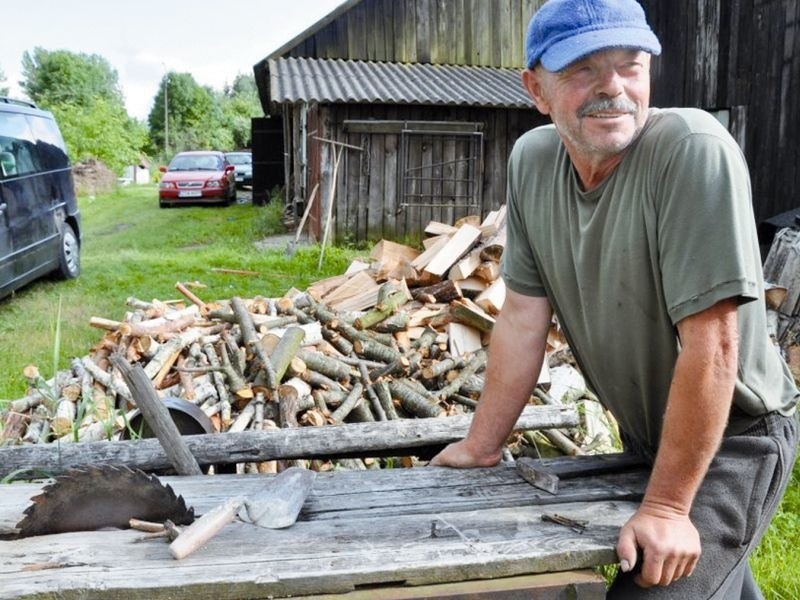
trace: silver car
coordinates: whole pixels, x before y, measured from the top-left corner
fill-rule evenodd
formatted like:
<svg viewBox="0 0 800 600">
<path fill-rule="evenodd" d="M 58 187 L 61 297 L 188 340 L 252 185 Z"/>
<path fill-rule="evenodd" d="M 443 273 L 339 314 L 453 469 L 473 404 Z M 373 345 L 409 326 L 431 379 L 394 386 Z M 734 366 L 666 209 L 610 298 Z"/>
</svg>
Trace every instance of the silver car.
<svg viewBox="0 0 800 600">
<path fill-rule="evenodd" d="M 229 163 L 235 166 L 235 180 L 237 187 L 252 186 L 252 153 L 248 151 L 225 152 L 225 156 Z"/>
</svg>

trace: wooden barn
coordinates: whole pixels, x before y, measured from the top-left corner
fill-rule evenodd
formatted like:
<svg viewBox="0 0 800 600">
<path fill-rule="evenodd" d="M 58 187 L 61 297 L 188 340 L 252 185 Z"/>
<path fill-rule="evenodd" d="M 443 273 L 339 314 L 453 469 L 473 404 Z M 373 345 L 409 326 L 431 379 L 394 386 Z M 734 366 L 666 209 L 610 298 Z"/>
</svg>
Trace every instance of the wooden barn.
<svg viewBox="0 0 800 600">
<path fill-rule="evenodd" d="M 336 235 L 338 240 L 416 239 L 430 220 L 451 222 L 467 214 L 486 214 L 504 202 L 506 158 L 516 138 L 529 128 L 547 122 L 532 106 L 520 83 L 519 72 L 524 66 L 524 33 L 530 16 L 544 0 L 350 0 L 254 66 L 264 110 L 271 118 L 254 121 L 254 162 L 270 154 L 272 167 L 267 181 L 256 173 L 254 197 L 267 185 L 286 182 L 286 199 L 300 216 L 311 198 L 310 229 L 319 238 L 330 206 Z M 744 150 L 752 171 L 756 220 L 763 221 L 800 205 L 800 112 L 796 93 L 800 90 L 800 35 L 800 0 L 682 0 L 666 3 L 655 0 L 640 0 L 665 50 L 653 63 L 653 106 L 693 106 L 712 111 L 727 125 Z M 282 173 L 274 158 L 284 154 Z M 283 147 L 276 151 L 279 130 L 282 134 Z M 270 135 L 257 136 L 256 127 Z"/>
<path fill-rule="evenodd" d="M 525 25 L 537 3 L 529 0 L 350 0 L 254 67 L 265 112 L 283 118 L 286 162 L 287 200 L 300 210 L 318 188 L 311 214 L 312 231 L 319 235 L 332 196 L 337 239 L 418 239 L 429 220 L 450 222 L 469 214 L 484 214 L 504 203 L 507 156 L 515 139 L 523 132 L 546 120 L 534 110 L 520 83 Z"/>
</svg>

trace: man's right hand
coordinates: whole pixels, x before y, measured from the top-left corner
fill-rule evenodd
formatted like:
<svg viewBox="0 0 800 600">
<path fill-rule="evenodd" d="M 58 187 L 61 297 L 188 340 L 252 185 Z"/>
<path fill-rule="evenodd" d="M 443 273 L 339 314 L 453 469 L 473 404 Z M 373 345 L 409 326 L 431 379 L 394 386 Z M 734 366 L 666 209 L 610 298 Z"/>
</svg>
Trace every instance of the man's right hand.
<svg viewBox="0 0 800 600">
<path fill-rule="evenodd" d="M 492 453 L 480 452 L 472 448 L 468 438 L 463 440 L 449 444 L 429 462 L 429 466 L 443 466 L 457 468 L 465 468 L 488 467 L 496 465 L 500 460 L 502 456 L 502 450 Z"/>
</svg>

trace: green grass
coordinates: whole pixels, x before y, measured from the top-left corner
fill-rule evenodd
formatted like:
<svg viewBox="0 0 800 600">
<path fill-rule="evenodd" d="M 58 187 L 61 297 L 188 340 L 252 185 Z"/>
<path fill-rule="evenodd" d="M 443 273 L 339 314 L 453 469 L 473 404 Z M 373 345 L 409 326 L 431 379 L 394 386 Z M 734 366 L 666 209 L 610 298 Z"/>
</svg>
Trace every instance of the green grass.
<svg viewBox="0 0 800 600">
<path fill-rule="evenodd" d="M 257 250 L 253 242 L 280 229 L 280 202 L 260 208 L 249 203 L 223 207 L 185 207 L 159 210 L 155 185 L 122 187 L 109 195 L 79 198 L 83 226 L 82 275 L 75 281 L 40 280 L 0 302 L 0 408 L 4 401 L 23 397 L 28 386 L 21 372 L 26 365 L 36 364 L 45 380 L 53 375 L 54 349 L 58 348 L 58 368 L 68 368 L 70 357 L 85 356 L 104 333 L 88 325 L 92 315 L 121 321 L 126 311 L 125 301 L 130 295 L 145 300 L 168 300 L 182 297 L 174 288 L 176 282 L 199 282 L 208 287 L 192 290 L 206 302 L 233 297 L 280 296 L 292 286 L 303 289 L 313 281 L 343 272 L 356 252 L 352 249 L 326 248 L 322 272 L 317 270 L 319 246 L 299 247 L 291 258 L 286 252 L 286 243 L 266 251 Z M 257 277 L 212 272 L 213 268 L 257 271 Z"/>
<path fill-rule="evenodd" d="M 800 597 L 800 571 L 798 567 L 800 560 L 800 463 L 794 467 L 792 480 L 779 508 L 763 540 L 751 557 L 751 566 L 767 600 L 794 600 Z"/>
</svg>

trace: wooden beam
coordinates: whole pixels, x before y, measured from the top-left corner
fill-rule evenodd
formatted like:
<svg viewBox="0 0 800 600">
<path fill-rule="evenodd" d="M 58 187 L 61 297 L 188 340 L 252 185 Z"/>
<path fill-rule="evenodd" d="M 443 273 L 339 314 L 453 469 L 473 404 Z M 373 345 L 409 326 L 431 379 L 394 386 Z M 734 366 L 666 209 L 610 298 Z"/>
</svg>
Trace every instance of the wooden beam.
<svg viewBox="0 0 800 600">
<path fill-rule="evenodd" d="M 201 465 L 305 458 L 368 457 L 390 452 L 392 456 L 412 454 L 419 448 L 445 444 L 464 438 L 472 420 L 472 414 L 432 419 L 401 419 L 389 421 L 281 429 L 232 433 L 182 436 L 191 453 Z M 172 464 L 156 438 L 131 441 L 113 441 L 52 444 L 33 444 L 0 448 L 0 478 L 18 469 L 37 470 L 55 475 L 70 469 L 88 465 L 121 464 L 148 471 L 169 468 Z M 546 429 L 578 426 L 578 413 L 573 407 L 553 406 L 527 406 L 514 427 L 518 430 Z"/>
</svg>

